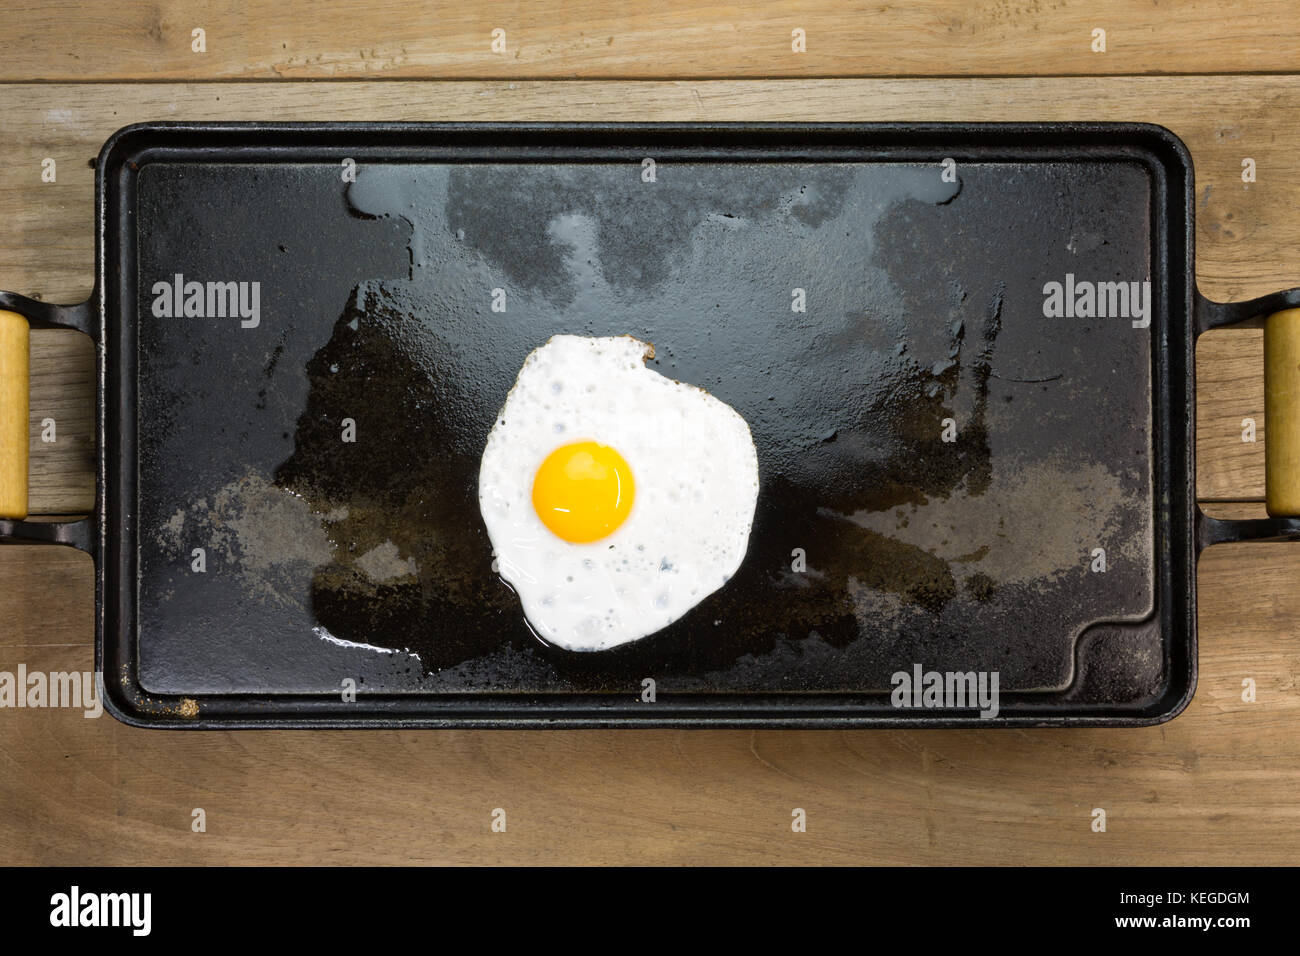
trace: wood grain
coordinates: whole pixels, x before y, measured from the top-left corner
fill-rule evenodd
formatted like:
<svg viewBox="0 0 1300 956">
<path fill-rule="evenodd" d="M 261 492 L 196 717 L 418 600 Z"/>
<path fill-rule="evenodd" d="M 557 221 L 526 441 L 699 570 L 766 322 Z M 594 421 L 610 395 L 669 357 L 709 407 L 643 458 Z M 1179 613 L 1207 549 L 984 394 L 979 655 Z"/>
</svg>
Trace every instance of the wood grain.
<svg viewBox="0 0 1300 956">
<path fill-rule="evenodd" d="M 1196 428 L 1198 497 L 1203 500 L 1224 500 L 1263 499 L 1265 491 L 1264 451 L 1265 431 L 1262 330 L 1213 330 L 1201 336 L 1196 345 Z M 1247 419 L 1255 422 L 1255 441 L 1245 441 L 1242 437 L 1249 437 Z"/>
<path fill-rule="evenodd" d="M 1293 863 L 1300 855 L 1300 553 L 1282 544 L 1212 547 L 1199 564 L 1201 685 L 1188 711 L 1170 724 L 1142 731 L 900 732 L 167 733 L 140 731 L 72 710 L 0 709 L 0 863 L 1180 863 Z M 465 4 L 374 3 L 362 17 L 319 5 L 226 2 L 80 5 L 56 0 L 6 9 L 0 80 L 151 80 L 147 83 L 0 83 L 7 162 L 0 164 L 0 286 L 57 301 L 83 300 L 92 286 L 92 157 L 114 128 L 143 119 L 761 119 L 890 120 L 1129 119 L 1164 123 L 1188 141 L 1198 169 L 1198 269 L 1202 290 L 1224 301 L 1263 294 L 1296 283 L 1300 77 L 1286 76 L 1097 77 L 1098 73 L 1290 71 L 1298 53 L 1295 4 L 1263 1 L 1244 15 L 1202 0 L 1181 3 L 1172 17 L 1157 3 L 919 2 L 900 8 L 801 4 L 810 49 L 797 64 L 785 60 L 791 16 L 776 3 L 748 7 L 546 2 L 505 7 L 512 56 L 485 59 L 480 48 L 497 15 Z M 0 547 L 0 670 L 67 671 L 92 667 L 93 567 L 87 556 L 63 547 Z M 1240 442 L 1241 417 L 1264 418 L 1259 333 L 1223 331 L 1197 343 L 1199 492 L 1221 517 L 1259 516 L 1264 446 Z M 88 506 L 91 403 L 87 342 L 72 333 L 33 334 L 32 419 L 57 418 L 59 443 L 32 447 L 33 510 L 68 513 Z M 524 76 L 779 76 L 1086 73 L 1086 78 L 608 82 L 530 82 Z M 499 82 L 164 83 L 157 80 L 380 77 L 500 77 Z M 189 28 L 207 20 L 209 53 L 189 54 Z M 1086 51 L 1093 20 L 1110 31 L 1108 54 Z M 1259 182 L 1240 182 L 1241 158 L 1258 160 Z M 808 810 L 808 833 L 790 832 L 791 808 Z M 40 182 L 40 159 L 57 158 L 58 182 Z M 508 832 L 489 832 L 492 808 L 507 808 Z M 1092 808 L 1108 809 L 1108 833 L 1090 831 Z M 190 832 L 194 807 L 207 811 L 208 833 Z M 1241 699 L 1244 679 L 1256 681 L 1256 702 Z"/>
<path fill-rule="evenodd" d="M 1197 506 L 1209 517 L 1233 520 L 1239 520 L 1260 519 L 1268 517 L 1263 499 L 1256 501 L 1200 501 Z"/>
<path fill-rule="evenodd" d="M 474 4 L 443 0 L 375 0 L 362 6 L 284 0 L 165 0 L 95 4 L 90 14 L 83 0 L 49 0 L 8 4 L 0 36 L 8 33 L 0 80 L 148 80 L 395 78 L 557 78 L 772 77 L 1246 73 L 1293 70 L 1300 54 L 1300 10 L 1291 0 L 1256 0 L 1243 8 L 1227 8 L 1214 0 L 1183 0 L 1173 6 L 1154 0 L 912 0 L 905 4 L 832 0 L 738 3 L 661 0 L 652 4 L 590 0 L 536 0 L 530 3 Z M 806 31 L 806 53 L 792 52 L 792 29 Z M 1093 52 L 1093 30 L 1106 30 L 1106 52 Z M 206 53 L 193 53 L 195 28 L 204 29 Z M 494 29 L 506 31 L 503 52 L 492 52 Z"/>
<path fill-rule="evenodd" d="M 31 362 L 31 392 L 29 410 L 29 508 L 32 514 L 85 514 L 93 508 L 95 487 L 95 369 L 93 344 L 88 337 L 70 330 L 37 330 L 32 333 Z"/>
</svg>

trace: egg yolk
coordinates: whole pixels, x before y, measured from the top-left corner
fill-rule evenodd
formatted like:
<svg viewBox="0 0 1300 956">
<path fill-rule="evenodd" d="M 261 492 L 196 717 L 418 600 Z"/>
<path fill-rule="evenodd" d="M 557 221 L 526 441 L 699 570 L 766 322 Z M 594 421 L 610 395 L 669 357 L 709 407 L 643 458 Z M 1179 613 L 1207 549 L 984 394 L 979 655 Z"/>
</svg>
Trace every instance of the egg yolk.
<svg viewBox="0 0 1300 956">
<path fill-rule="evenodd" d="M 635 492 L 633 476 L 625 459 L 613 448 L 589 440 L 563 445 L 548 455 L 537 471 L 532 490 L 533 505 L 539 517 L 549 530 L 564 540 L 575 543 L 592 542 L 608 536 L 624 522 L 631 509 Z"/>
</svg>

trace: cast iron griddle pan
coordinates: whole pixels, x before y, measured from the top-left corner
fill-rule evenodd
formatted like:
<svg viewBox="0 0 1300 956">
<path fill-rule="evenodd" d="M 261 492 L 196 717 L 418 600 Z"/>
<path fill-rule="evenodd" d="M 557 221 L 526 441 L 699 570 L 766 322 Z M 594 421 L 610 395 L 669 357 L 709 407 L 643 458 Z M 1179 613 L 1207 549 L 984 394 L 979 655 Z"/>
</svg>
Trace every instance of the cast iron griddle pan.
<svg viewBox="0 0 1300 956">
<path fill-rule="evenodd" d="M 0 303 L 39 325 L 78 327 L 98 341 L 100 470 L 96 514 L 71 524 L 0 523 L 0 536 L 81 546 L 96 556 L 99 665 L 110 710 L 132 724 L 167 727 L 368 726 L 957 726 L 1153 724 L 1179 713 L 1196 685 L 1195 555 L 1214 540 L 1295 536 L 1295 521 L 1212 521 L 1194 506 L 1192 341 L 1206 327 L 1251 320 L 1300 301 L 1295 291 L 1232 307 L 1209 303 L 1194 292 L 1191 161 L 1181 142 L 1160 127 L 1116 124 L 910 125 L 153 124 L 126 128 L 107 142 L 98 162 L 98 282 L 90 302 L 65 309 L 4 293 Z M 611 651 L 579 654 L 547 646 L 530 632 L 514 593 L 496 576 L 477 501 L 478 466 L 488 431 L 526 356 L 554 334 L 632 335 L 656 344 L 655 370 L 706 389 L 746 417 L 758 452 L 761 488 L 747 555 L 736 577 L 663 632 Z M 997 715 L 972 706 L 898 707 L 898 673 L 997 674 Z M 247 315 L 166 315 L 157 288 L 180 281 L 245 283 Z M 1085 283 L 1123 282 L 1133 300 L 1051 316 L 1045 291 L 1055 281 L 1073 301 Z"/>
</svg>

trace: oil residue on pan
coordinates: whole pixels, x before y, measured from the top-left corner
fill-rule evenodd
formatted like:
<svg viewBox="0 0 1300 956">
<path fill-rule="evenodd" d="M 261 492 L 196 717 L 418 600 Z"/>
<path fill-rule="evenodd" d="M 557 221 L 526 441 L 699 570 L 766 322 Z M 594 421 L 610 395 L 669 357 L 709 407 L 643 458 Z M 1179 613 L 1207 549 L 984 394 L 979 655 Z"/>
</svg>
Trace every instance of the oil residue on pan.
<svg viewBox="0 0 1300 956">
<path fill-rule="evenodd" d="M 1149 184 L 1140 167 L 1110 163 L 962 165 L 960 184 L 943 182 L 938 166 L 787 164 L 660 165 L 656 183 L 642 183 L 639 165 L 363 166 L 350 190 L 328 166 L 146 167 L 140 176 L 139 637 L 141 683 L 151 692 L 336 693 L 343 675 L 374 691 L 489 692 L 635 689 L 654 676 L 661 692 L 885 689 L 898 669 L 999 670 L 1003 692 L 1070 684 L 1076 635 L 1095 622 L 1143 619 L 1153 606 L 1150 338 L 1123 319 L 1055 320 L 1043 317 L 1043 284 L 1066 276 L 1140 278 L 1149 274 Z M 708 390 L 746 417 L 758 449 L 761 487 L 748 556 L 731 582 L 665 631 L 614 651 L 582 655 L 550 649 L 531 636 L 515 598 L 494 573 L 476 498 L 479 460 L 491 424 L 527 353 L 556 333 L 633 335 L 655 343 L 657 370 Z M 155 320 L 149 309 L 149 283 L 177 272 L 207 279 L 261 278 L 263 323 Z M 1138 697 L 1160 679 L 1159 634 L 1094 630 L 1087 680 L 1124 680 L 1123 693 Z M 223 228 L 192 229 L 208 212 L 220 195 Z M 1109 559 L 1104 575 L 1089 570 L 1096 548 Z M 207 573 L 192 573 L 195 548 L 206 551 Z M 340 441 L 343 420 L 352 419 L 356 441 Z M 792 311 L 794 290 L 803 289 L 807 311 Z"/>
<path fill-rule="evenodd" d="M 1131 341 L 1078 328 L 1034 333 L 1026 333 L 1026 306 L 1041 302 L 1041 276 L 1025 269 L 1026 249 L 1079 271 L 1142 263 L 1142 237 L 1096 242 L 1086 263 L 1059 233 L 1061 214 L 1007 223 L 1004 176 L 970 168 L 966 193 L 922 167 L 672 167 L 648 185 L 621 167 L 392 167 L 366 168 L 348 194 L 356 214 L 404 219 L 411 227 L 409 280 L 362 283 L 307 368 L 310 386 L 291 455 L 274 477 L 323 517 L 334 554 L 311 573 L 310 610 L 322 632 L 337 641 L 397 648 L 417 654 L 428 686 L 460 690 L 492 688 L 623 689 L 652 674 L 666 690 L 844 689 L 887 686 L 887 674 L 914 661 L 942 667 L 1002 666 L 1005 686 L 1046 687 L 1069 683 L 1072 633 L 1095 620 L 1140 617 L 1151 608 L 1147 412 L 1130 392 L 1097 395 L 1097 362 L 1144 381 L 1150 355 Z M 759 450 L 762 488 L 748 555 L 736 578 L 681 620 L 651 638 L 612 652 L 580 656 L 544 647 L 528 632 L 514 597 L 495 576 L 477 504 L 478 459 L 493 418 L 526 354 L 556 332 L 632 335 L 655 342 L 658 371 L 709 390 L 746 417 Z M 1032 191 L 1067 204 L 1082 236 L 1108 236 L 1062 170 L 1043 170 Z M 1090 580 L 1086 556 L 1101 545 L 1113 547 L 1119 570 L 1102 590 Z M 363 440 L 340 446 L 337 424 L 347 416 Z M 795 288 L 804 289 L 807 312 L 790 309 Z M 1010 300 L 1020 321 L 1004 332 Z"/>
</svg>

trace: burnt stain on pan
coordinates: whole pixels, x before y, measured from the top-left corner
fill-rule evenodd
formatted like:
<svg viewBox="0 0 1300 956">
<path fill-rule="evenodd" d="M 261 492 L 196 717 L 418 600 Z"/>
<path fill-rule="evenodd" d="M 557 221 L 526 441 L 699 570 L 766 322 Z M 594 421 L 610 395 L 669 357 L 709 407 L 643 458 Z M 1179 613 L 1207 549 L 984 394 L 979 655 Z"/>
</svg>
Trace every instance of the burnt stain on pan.
<svg viewBox="0 0 1300 956">
<path fill-rule="evenodd" d="M 925 614 L 936 615 L 960 594 L 950 563 L 918 546 L 841 519 L 841 514 L 915 504 L 957 492 L 982 495 L 991 475 L 984 410 L 1003 301 L 1000 288 L 976 306 L 948 282 L 941 334 L 912 338 L 902 308 L 889 301 L 889 277 L 872 264 L 874 226 L 899 206 L 950 203 L 958 188 L 919 168 L 865 178 L 846 168 L 740 174 L 697 167 L 667 200 L 612 180 L 626 172 L 604 170 L 586 179 L 551 170 L 371 171 L 384 182 L 362 175 L 349 198 L 359 214 L 400 216 L 412 226 L 412 280 L 360 286 L 307 368 L 311 386 L 291 455 L 275 479 L 325 513 L 346 504 L 347 517 L 330 525 L 336 558 L 314 574 L 310 603 L 319 623 L 339 639 L 408 649 L 430 673 L 484 656 L 506 643 L 543 656 L 560 679 L 602 689 L 641 674 L 723 672 L 738 658 L 771 652 L 778 641 L 815 636 L 832 646 L 847 646 L 865 633 L 852 591 L 874 588 Z M 761 491 L 748 553 L 736 577 L 677 622 L 645 640 L 597 655 L 546 648 L 531 635 L 513 593 L 490 571 L 491 554 L 476 501 L 479 455 L 495 415 L 528 351 L 560 332 L 591 335 L 630 334 L 656 343 L 656 370 L 712 391 L 747 418 L 759 452 Z M 378 582 L 357 566 L 360 558 L 387 541 L 412 562 L 413 574 Z M 826 257 L 861 256 L 860 278 L 827 290 Z M 806 285 L 814 316 L 790 312 L 790 287 Z M 812 574 L 792 574 L 791 553 L 805 547 Z M 491 312 L 489 289 L 506 288 L 507 312 Z M 958 440 L 943 442 L 944 421 L 961 414 Z M 356 421 L 356 443 L 339 442 L 342 419 Z M 829 299 L 842 313 L 831 323 L 816 315 Z M 774 263 L 793 256 L 802 266 L 778 276 Z M 499 203 L 512 212 L 504 218 L 474 203 Z"/>
</svg>

